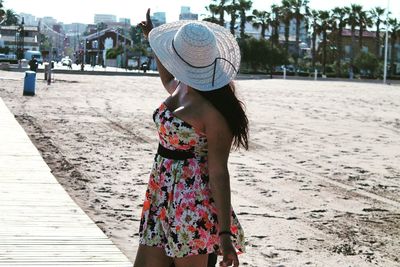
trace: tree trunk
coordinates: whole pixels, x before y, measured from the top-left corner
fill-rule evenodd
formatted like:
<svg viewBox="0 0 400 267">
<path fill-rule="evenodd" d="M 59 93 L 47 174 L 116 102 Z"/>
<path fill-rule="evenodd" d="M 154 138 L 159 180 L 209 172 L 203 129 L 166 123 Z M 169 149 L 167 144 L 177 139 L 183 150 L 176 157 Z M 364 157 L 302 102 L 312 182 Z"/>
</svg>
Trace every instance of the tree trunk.
<svg viewBox="0 0 400 267">
<path fill-rule="evenodd" d="M 363 48 L 363 34 L 364 28 L 362 24 L 360 25 L 359 36 L 359 52 L 362 52 Z"/>
<path fill-rule="evenodd" d="M 341 60 L 343 55 L 343 51 L 342 36 L 343 29 L 344 28 L 340 27 L 339 28 L 337 39 L 338 52 L 337 67 L 337 71 L 336 71 L 338 76 L 341 77 L 342 74 L 341 69 Z"/>
<path fill-rule="evenodd" d="M 221 0 L 220 3 L 219 18 L 219 25 L 223 26 L 223 28 L 225 23 L 224 19 L 225 7 L 224 9 L 225 1 L 226 0 Z"/>
<path fill-rule="evenodd" d="M 315 70 L 316 56 L 316 29 L 314 28 L 312 35 L 312 66 L 313 70 Z"/>
<path fill-rule="evenodd" d="M 245 27 L 246 19 L 246 15 L 244 10 L 242 10 L 241 12 L 240 19 L 241 17 L 240 26 L 240 38 L 244 39 L 245 35 Z"/>
<path fill-rule="evenodd" d="M 355 27 L 356 26 L 352 25 L 351 30 L 351 45 L 350 62 L 350 67 L 352 72 L 354 71 L 353 68 L 354 63 L 354 59 L 355 51 L 354 53 L 355 47 Z"/>
<path fill-rule="evenodd" d="M 232 16 L 231 14 L 230 28 L 230 32 L 234 35 L 235 35 L 235 28 L 236 20 L 236 16 L 235 12 Z"/>
<path fill-rule="evenodd" d="M 266 39 L 265 38 L 266 25 L 263 23 L 261 26 L 261 33 L 262 39 Z"/>
<path fill-rule="evenodd" d="M 285 38 L 285 47 L 284 45 L 286 53 L 288 53 L 289 49 L 289 40 L 290 22 L 291 21 L 285 23 L 285 34 L 284 32 Z"/>
<path fill-rule="evenodd" d="M 375 50 L 377 58 L 381 58 L 380 47 L 380 22 L 378 19 L 376 26 L 377 27 L 376 34 L 376 52 Z"/>
<path fill-rule="evenodd" d="M 327 46 L 327 31 L 328 30 L 324 29 L 323 34 L 323 63 L 322 61 L 323 74 L 326 75 L 326 66 L 327 50 L 326 52 Z"/>
<path fill-rule="evenodd" d="M 300 56 L 300 48 L 299 44 L 300 40 L 300 26 L 301 22 L 300 17 L 298 14 L 296 17 L 296 41 L 295 46 L 296 54 L 294 60 L 295 58 L 295 71 L 296 77 L 298 74 L 298 59 Z"/>
</svg>

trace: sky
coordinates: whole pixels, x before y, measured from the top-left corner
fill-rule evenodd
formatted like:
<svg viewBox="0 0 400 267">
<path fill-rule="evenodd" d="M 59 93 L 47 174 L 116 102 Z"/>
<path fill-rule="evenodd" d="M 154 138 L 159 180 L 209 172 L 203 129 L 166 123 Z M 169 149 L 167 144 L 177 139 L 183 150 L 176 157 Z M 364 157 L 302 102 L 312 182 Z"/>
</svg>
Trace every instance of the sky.
<svg viewBox="0 0 400 267">
<path fill-rule="evenodd" d="M 147 8 L 151 8 L 151 12 L 166 12 L 167 18 L 167 22 L 178 20 L 181 6 L 191 6 L 191 13 L 199 13 L 199 19 L 205 18 L 207 12 L 205 7 L 213 1 L 209 0 L 112 0 L 17 0 L 3 0 L 3 4 L 6 9 L 12 9 L 17 13 L 27 13 L 39 17 L 50 16 L 54 18 L 59 22 L 68 23 L 78 22 L 88 24 L 93 22 L 94 18 L 94 14 L 110 14 L 115 15 L 119 18 L 130 18 L 133 25 L 144 19 Z M 387 7 L 388 0 L 335 0 L 331 1 L 325 0 L 310 0 L 310 7 L 314 9 L 320 9 L 327 10 L 339 6 L 348 6 L 352 3 L 361 5 L 367 10 L 377 6 L 385 8 Z M 253 9 L 269 10 L 271 5 L 281 3 L 281 0 L 253 0 Z M 390 10 L 394 16 L 400 19 L 400 0 L 390 0 Z"/>
</svg>

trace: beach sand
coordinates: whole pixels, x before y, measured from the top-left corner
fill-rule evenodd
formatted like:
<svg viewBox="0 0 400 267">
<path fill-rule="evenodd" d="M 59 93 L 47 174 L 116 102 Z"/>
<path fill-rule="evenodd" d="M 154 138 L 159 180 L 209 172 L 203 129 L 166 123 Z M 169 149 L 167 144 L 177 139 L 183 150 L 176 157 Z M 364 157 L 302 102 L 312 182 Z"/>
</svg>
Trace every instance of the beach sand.
<svg viewBox="0 0 400 267">
<path fill-rule="evenodd" d="M 241 265 L 254 267 L 275 266 L 400 266 L 400 87 L 364 83 L 282 80 L 238 80 L 238 95 L 246 102 L 250 125 L 250 151 L 233 151 L 229 161 L 232 190 L 232 204 L 247 235 L 247 252 L 240 256 Z M 60 183 L 78 204 L 133 262 L 138 244 L 138 230 L 142 204 L 150 170 L 159 139 L 152 120 L 152 113 L 168 95 L 157 77 L 66 75 L 56 73 L 54 83 L 49 86 L 42 80 L 44 74 L 38 74 L 36 97 L 22 97 L 23 73 L 0 71 L 0 95 L 41 153 Z"/>
</svg>

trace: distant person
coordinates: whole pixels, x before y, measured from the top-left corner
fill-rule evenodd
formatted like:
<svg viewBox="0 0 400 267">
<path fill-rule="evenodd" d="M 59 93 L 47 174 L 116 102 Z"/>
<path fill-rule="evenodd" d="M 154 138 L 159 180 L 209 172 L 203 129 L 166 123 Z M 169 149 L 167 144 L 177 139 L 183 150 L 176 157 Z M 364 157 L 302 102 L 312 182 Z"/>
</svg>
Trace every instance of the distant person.
<svg viewBox="0 0 400 267">
<path fill-rule="evenodd" d="M 33 55 L 31 59 L 28 63 L 31 71 L 37 72 L 38 66 L 39 65 L 38 62 L 34 56 Z"/>
<path fill-rule="evenodd" d="M 227 165 L 231 147 L 248 149 L 248 120 L 241 101 L 235 96 L 233 80 L 236 76 L 240 65 L 240 50 L 234 36 L 226 29 L 218 25 L 201 21 L 179 21 L 166 24 L 154 28 L 150 16 L 149 8 L 145 20 L 139 24 L 155 55 L 161 81 L 169 95 L 154 112 L 153 117 L 159 136 L 159 145 L 151 172 L 143 206 L 139 230 L 139 244 L 134 267 L 168 267 L 173 264 L 177 267 L 204 267 L 208 265 L 209 255 L 223 255 L 219 266 L 239 266 L 238 253 L 244 252 L 244 235 L 243 230 L 231 206 L 230 178 Z"/>
</svg>

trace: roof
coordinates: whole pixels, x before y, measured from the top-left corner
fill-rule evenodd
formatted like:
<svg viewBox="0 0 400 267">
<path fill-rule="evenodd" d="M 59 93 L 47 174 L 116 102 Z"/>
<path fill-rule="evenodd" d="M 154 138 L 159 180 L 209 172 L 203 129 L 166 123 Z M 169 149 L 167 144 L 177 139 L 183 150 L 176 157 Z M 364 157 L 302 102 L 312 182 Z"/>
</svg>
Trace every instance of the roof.
<svg viewBox="0 0 400 267">
<path fill-rule="evenodd" d="M 119 32 L 117 28 L 108 28 L 103 30 L 102 30 L 98 32 L 94 33 L 84 37 L 84 39 L 88 40 L 97 39 L 98 37 L 103 35 L 108 32 L 113 32 L 120 36 L 121 36 L 126 39 L 131 41 L 132 43 L 133 41 L 133 40 L 127 36 L 124 35 Z"/>
<path fill-rule="evenodd" d="M 1 29 L 4 30 L 15 30 L 21 25 L 12 25 L 8 26 L 1 26 Z M 24 31 L 38 31 L 38 27 L 36 26 L 28 26 L 24 25 Z"/>
<path fill-rule="evenodd" d="M 376 31 L 363 31 L 363 35 L 361 36 L 368 38 L 375 38 L 376 36 Z M 343 29 L 342 34 L 342 36 L 346 36 L 351 37 L 352 35 L 351 30 L 349 29 Z M 355 36 L 359 36 L 359 30 L 355 30 Z"/>
</svg>

